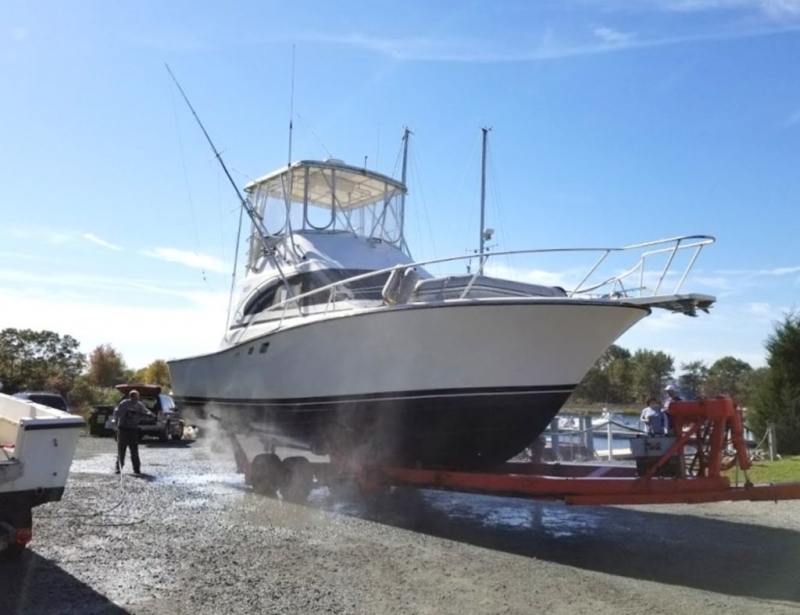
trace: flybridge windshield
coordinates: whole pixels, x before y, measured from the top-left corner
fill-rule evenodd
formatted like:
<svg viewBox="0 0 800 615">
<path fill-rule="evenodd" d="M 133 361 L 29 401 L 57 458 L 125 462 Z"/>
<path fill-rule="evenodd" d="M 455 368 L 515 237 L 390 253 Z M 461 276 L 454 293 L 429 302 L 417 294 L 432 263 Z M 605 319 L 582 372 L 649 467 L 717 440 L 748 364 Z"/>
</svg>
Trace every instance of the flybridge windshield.
<svg viewBox="0 0 800 615">
<path fill-rule="evenodd" d="M 246 191 L 256 212 L 262 217 L 270 234 L 279 235 L 298 230 L 310 230 L 349 231 L 361 236 L 379 239 L 403 248 L 403 201 L 407 190 L 401 182 L 376 172 L 350 166 L 335 160 L 322 161 L 301 161 L 248 184 Z"/>
</svg>

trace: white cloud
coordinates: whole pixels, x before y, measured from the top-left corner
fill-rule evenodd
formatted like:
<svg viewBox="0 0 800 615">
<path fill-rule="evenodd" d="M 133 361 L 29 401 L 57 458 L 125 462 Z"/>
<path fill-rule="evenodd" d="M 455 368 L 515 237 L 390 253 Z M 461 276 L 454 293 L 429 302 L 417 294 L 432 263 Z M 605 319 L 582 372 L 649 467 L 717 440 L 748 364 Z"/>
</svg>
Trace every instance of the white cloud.
<svg viewBox="0 0 800 615">
<path fill-rule="evenodd" d="M 558 286 L 565 287 L 574 286 L 579 280 L 579 274 L 576 270 L 554 271 L 550 271 L 542 269 L 521 269 L 499 264 L 487 265 L 484 270 L 485 274 L 490 276 L 522 282 L 550 286 Z"/>
<path fill-rule="evenodd" d="M 72 292 L 86 296 L 86 291 L 96 291 L 102 293 L 129 293 L 184 297 L 195 288 L 196 284 L 188 284 L 182 285 L 175 280 L 170 280 L 169 284 L 162 284 L 149 280 L 136 279 L 124 276 L 101 276 L 88 274 L 60 273 L 32 273 L 18 270 L 6 269 L 0 269 L 0 281 L 8 282 L 16 286 L 27 284 L 31 285 L 48 293 L 56 289 L 63 289 L 57 292 Z"/>
<path fill-rule="evenodd" d="M 56 263 L 60 262 L 57 259 L 39 254 L 7 251 L 2 251 L 0 254 L 0 259 L 17 260 L 21 260 L 39 262 Z"/>
<path fill-rule="evenodd" d="M 640 37 L 606 28 L 594 34 L 594 38 L 586 40 L 557 40 L 551 28 L 546 29 L 536 44 L 526 47 L 511 47 L 504 41 L 498 44 L 489 40 L 475 39 L 374 36 L 358 33 L 332 34 L 316 32 L 296 33 L 291 39 L 317 43 L 339 44 L 381 53 L 398 60 L 419 61 L 486 63 L 535 62 L 616 52 L 665 47 L 697 43 L 726 41 L 761 37 L 800 31 L 800 19 L 778 21 L 769 20 L 743 25 L 723 25 L 704 30 L 666 36 Z"/>
<path fill-rule="evenodd" d="M 53 244 L 59 245 L 71 242 L 75 240 L 75 235 L 72 233 L 42 228 L 9 228 L 4 230 L 2 234 L 15 239 L 42 241 Z"/>
<path fill-rule="evenodd" d="M 734 284 L 730 278 L 719 275 L 705 276 L 707 275 L 693 275 L 687 280 L 687 284 L 693 286 L 699 286 L 720 291 L 726 291 L 731 290 Z"/>
<path fill-rule="evenodd" d="M 800 15 L 800 1 L 796 0 L 655 0 L 654 5 L 662 9 L 675 12 L 688 12 L 737 11 L 756 12 L 775 19 L 789 18 Z"/>
<path fill-rule="evenodd" d="M 188 267 L 220 273 L 228 273 L 228 268 L 222 260 L 216 257 L 195 252 L 176 249 L 174 248 L 155 248 L 152 250 L 143 251 L 145 255 L 167 261 L 179 263 Z"/>
<path fill-rule="evenodd" d="M 624 334 L 617 343 L 629 349 L 644 348 L 660 349 L 675 357 L 676 367 L 685 361 L 702 360 L 711 363 L 723 356 L 730 355 L 746 361 L 755 367 L 764 366 L 766 357 L 763 341 L 773 332 L 773 323 L 781 317 L 783 308 L 765 301 L 752 301 L 748 303 L 724 303 L 713 306 L 709 314 L 700 313 L 695 318 L 667 313 L 661 310 L 653 310 L 652 314 Z"/>
<path fill-rule="evenodd" d="M 82 233 L 81 236 L 86 240 L 99 246 L 118 251 L 122 250 L 121 247 L 104 240 L 95 235 L 91 233 Z"/>
<path fill-rule="evenodd" d="M 651 315 L 642 320 L 637 326 L 641 328 L 660 331 L 674 331 L 682 329 L 687 316 L 658 309 L 654 309 Z"/>
<path fill-rule="evenodd" d="M 626 43 L 635 38 L 635 33 L 622 32 L 609 27 L 600 25 L 592 29 L 593 34 L 602 41 L 609 44 L 619 44 Z"/>
<path fill-rule="evenodd" d="M 163 285 L 151 280 L 86 274 L 54 273 L 40 274 L 0 269 L 0 303 L 3 307 L 3 326 L 51 330 L 73 336 L 80 341 L 82 352 L 87 352 L 100 343 L 110 343 L 122 352 L 129 364 L 136 367 L 145 365 L 156 358 L 173 358 L 217 350 L 225 329 L 228 298 L 228 293 L 201 290 L 197 283 L 190 285 L 173 280 Z"/>
<path fill-rule="evenodd" d="M 741 309 L 741 311 L 748 322 L 758 321 L 764 324 L 771 324 L 782 319 L 784 315 L 790 311 L 787 307 L 774 305 L 768 302 L 759 301 L 746 303 Z"/>
<path fill-rule="evenodd" d="M 790 275 L 800 273 L 800 266 L 791 266 L 787 267 L 779 267 L 771 269 L 764 270 L 760 270 L 756 273 L 759 275 L 772 276 L 777 276 Z"/>
<path fill-rule="evenodd" d="M 79 340 L 83 353 L 100 344 L 109 342 L 120 351 L 130 366 L 141 367 L 158 358 L 168 359 L 215 351 L 224 333 L 227 304 L 227 293 L 184 293 L 188 305 L 171 307 L 148 307 L 121 305 L 107 301 L 101 301 L 81 294 L 57 296 L 49 295 L 33 296 L 29 293 L 0 288 L 0 304 L 4 305 L 3 326 L 52 330 L 62 334 L 69 334 Z"/>
</svg>

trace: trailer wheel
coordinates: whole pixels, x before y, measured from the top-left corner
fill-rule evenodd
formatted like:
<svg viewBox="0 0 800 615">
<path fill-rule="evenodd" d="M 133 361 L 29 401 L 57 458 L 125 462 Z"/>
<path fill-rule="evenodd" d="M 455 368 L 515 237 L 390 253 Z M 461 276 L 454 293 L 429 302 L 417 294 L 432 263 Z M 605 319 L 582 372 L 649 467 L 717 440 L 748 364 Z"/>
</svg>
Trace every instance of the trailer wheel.
<svg viewBox="0 0 800 615">
<path fill-rule="evenodd" d="M 274 496 L 282 484 L 284 471 L 280 460 L 277 455 L 270 453 L 264 453 L 256 456 L 252 461 L 250 469 L 250 481 L 255 492 L 261 495 Z"/>
<path fill-rule="evenodd" d="M 283 483 L 280 490 L 282 495 L 285 500 L 296 503 L 304 503 L 307 499 L 313 487 L 314 474 L 310 463 L 307 458 L 301 456 L 287 457 L 282 463 L 283 471 Z"/>
<path fill-rule="evenodd" d="M 181 425 L 179 433 L 171 435 L 171 439 L 175 441 L 181 440 L 183 438 L 184 432 L 184 427 L 185 426 Z"/>
<path fill-rule="evenodd" d="M 0 528 L 0 532 L 7 528 L 32 528 L 32 510 L 23 510 L 21 511 L 14 511 L 8 514 L 0 514 L 0 520 L 3 524 Z M 20 557 L 26 550 L 26 544 L 22 544 L 14 543 L 9 545 L 0 552 L 0 559 L 5 560 L 11 560 Z"/>
</svg>

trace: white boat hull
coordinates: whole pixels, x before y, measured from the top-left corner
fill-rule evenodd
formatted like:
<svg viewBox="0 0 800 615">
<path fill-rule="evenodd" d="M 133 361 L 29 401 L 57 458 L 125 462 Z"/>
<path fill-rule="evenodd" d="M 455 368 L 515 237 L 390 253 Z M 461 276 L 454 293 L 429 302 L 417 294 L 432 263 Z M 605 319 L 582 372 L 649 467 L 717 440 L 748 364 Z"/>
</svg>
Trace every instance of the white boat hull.
<svg viewBox="0 0 800 615">
<path fill-rule="evenodd" d="M 319 451 L 332 452 L 366 446 L 377 449 L 390 460 L 406 463 L 476 465 L 501 462 L 514 456 L 542 432 L 601 353 L 630 327 L 650 312 L 646 309 L 619 304 L 575 300 L 525 299 L 494 301 L 467 301 L 373 309 L 288 324 L 281 329 L 219 352 L 169 363 L 174 396 L 179 407 L 200 409 L 202 415 L 213 414 L 242 431 L 257 426 Z"/>
</svg>

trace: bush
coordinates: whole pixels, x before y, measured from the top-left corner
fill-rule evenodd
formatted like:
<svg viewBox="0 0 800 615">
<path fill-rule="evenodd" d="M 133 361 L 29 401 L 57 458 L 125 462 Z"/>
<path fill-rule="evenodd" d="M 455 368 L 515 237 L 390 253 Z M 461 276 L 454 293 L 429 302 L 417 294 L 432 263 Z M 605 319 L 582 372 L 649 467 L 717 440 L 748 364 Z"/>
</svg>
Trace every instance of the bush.
<svg viewBox="0 0 800 615">
<path fill-rule="evenodd" d="M 84 375 L 77 378 L 69 394 L 69 402 L 74 411 L 78 412 L 99 405 L 116 405 L 121 397 L 118 391 L 113 388 L 107 388 L 94 386 L 90 384 L 88 377 Z"/>
</svg>

